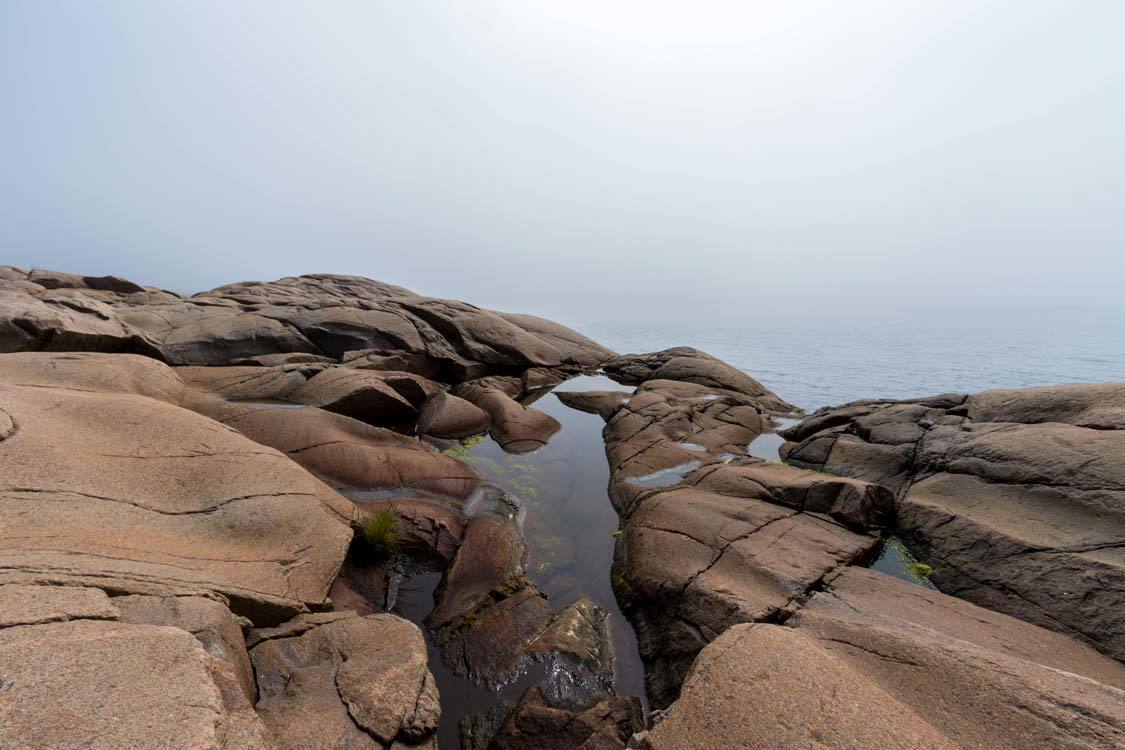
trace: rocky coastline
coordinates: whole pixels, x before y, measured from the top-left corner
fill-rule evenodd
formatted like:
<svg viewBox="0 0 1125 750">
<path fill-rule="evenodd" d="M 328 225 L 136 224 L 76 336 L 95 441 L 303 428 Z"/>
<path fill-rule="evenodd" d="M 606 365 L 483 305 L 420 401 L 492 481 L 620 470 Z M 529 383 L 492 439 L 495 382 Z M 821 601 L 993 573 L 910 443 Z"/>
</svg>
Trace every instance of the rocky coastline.
<svg viewBox="0 0 1125 750">
<path fill-rule="evenodd" d="M 907 401 L 864 401 L 805 414 L 750 376 L 689 346 L 642 354 L 615 353 L 571 329 L 534 316 L 497 312 L 359 277 L 319 275 L 234 284 L 187 297 L 120 278 L 0 267 L 0 748 L 382 748 L 546 749 L 1123 747 L 1125 732 L 1125 383 L 948 394 Z M 600 581 L 612 585 L 612 602 L 574 576 L 549 575 L 545 525 L 562 561 L 581 557 L 586 528 L 514 489 L 470 453 L 474 444 L 531 462 L 560 440 L 597 441 L 609 465 L 604 500 L 619 519 Z M 931 589 L 870 568 L 891 538 L 900 538 L 927 568 Z M 578 436 L 543 404 L 554 399 L 605 428 Z M 584 468 L 554 462 L 539 468 L 563 486 Z M 778 461 L 755 456 L 751 446 L 762 437 L 783 440 Z M 643 673 L 644 695 L 624 691 L 622 675 L 633 661 Z M 598 389 L 559 389 L 598 375 Z M 433 580 L 433 592 L 411 593 L 419 580 Z"/>
</svg>

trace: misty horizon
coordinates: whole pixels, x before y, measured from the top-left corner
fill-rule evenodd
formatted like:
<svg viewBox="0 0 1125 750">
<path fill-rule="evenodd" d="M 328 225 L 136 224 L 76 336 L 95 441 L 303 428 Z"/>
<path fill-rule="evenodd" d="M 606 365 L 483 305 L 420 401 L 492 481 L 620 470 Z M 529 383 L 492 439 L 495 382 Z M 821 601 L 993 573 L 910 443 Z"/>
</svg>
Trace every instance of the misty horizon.
<svg viewBox="0 0 1125 750">
<path fill-rule="evenodd" d="M 119 3 L 105 7 L 15 2 L 0 9 L 0 84 L 8 107 L 0 129 L 7 167 L 0 176 L 0 240 L 5 263 L 125 277 L 187 294 L 238 281 L 311 273 L 352 273 L 479 304 L 611 299 L 653 310 L 720 304 L 827 309 L 847 307 L 1109 308 L 1124 277 L 1125 59 L 1116 39 L 1125 11 L 1115 3 L 1028 3 L 990 8 L 968 3 L 865 3 L 844 8 L 705 5 L 688 11 L 668 5 L 482 4 L 469 8 L 427 3 L 406 6 Z"/>
</svg>

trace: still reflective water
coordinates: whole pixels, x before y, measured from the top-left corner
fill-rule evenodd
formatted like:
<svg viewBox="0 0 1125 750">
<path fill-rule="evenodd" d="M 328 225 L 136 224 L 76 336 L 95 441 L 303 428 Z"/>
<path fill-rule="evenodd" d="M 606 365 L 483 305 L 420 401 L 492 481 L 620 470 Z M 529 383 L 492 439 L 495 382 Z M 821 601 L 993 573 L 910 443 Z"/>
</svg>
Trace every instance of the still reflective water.
<svg viewBox="0 0 1125 750">
<path fill-rule="evenodd" d="M 473 465 L 484 478 L 518 499 L 529 558 L 528 573 L 556 611 L 581 598 L 589 598 L 609 612 L 609 627 L 615 653 L 615 691 L 620 695 L 644 697 L 644 672 L 633 631 L 619 608 L 611 587 L 611 569 L 618 518 L 608 497 L 609 469 L 601 433 L 605 422 L 598 416 L 568 408 L 550 391 L 534 401 L 533 406 L 557 419 L 562 427 L 543 449 L 528 454 L 509 454 L 487 436 L 479 436 L 445 449 L 446 453 Z M 442 714 L 438 740 L 441 750 L 460 749 L 460 721 L 505 703 L 515 703 L 523 692 L 542 677 L 543 666 L 536 666 L 516 683 L 494 691 L 473 684 L 448 670 L 427 634 L 431 668 L 441 696 Z M 432 573 L 409 578 L 399 589 L 395 611 L 421 625 L 434 604 L 433 594 L 440 581 L 440 574 Z M 555 390 L 577 391 L 600 390 L 631 391 L 601 376 L 580 376 L 564 383 Z M 470 500 L 465 510 L 472 513 L 474 505 L 500 501 L 481 493 Z"/>
</svg>

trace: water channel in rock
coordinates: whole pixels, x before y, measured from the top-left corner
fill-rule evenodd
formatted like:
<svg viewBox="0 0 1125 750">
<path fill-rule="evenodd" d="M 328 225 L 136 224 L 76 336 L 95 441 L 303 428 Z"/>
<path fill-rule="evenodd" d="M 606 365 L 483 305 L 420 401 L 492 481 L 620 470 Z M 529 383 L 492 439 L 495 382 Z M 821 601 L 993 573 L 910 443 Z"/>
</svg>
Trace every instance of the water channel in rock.
<svg viewBox="0 0 1125 750">
<path fill-rule="evenodd" d="M 599 416 L 574 410 L 564 405 L 551 391 L 533 395 L 533 406 L 557 419 L 562 428 L 540 450 L 522 454 L 505 453 L 489 436 L 478 436 L 445 448 L 445 453 L 471 464 L 485 479 L 516 498 L 522 506 L 522 528 L 528 551 L 527 575 L 548 598 L 553 611 L 586 597 L 607 610 L 614 653 L 614 689 L 618 695 L 640 697 L 644 703 L 644 671 L 632 628 L 620 610 L 611 586 L 611 566 L 619 521 L 608 496 L 609 469 L 602 437 L 603 420 Z M 526 689 L 542 680 L 548 665 L 536 664 L 516 682 L 492 691 L 450 671 L 427 631 L 430 665 L 441 696 L 440 750 L 459 750 L 462 719 L 482 715 L 495 707 L 515 703 Z M 441 581 L 441 573 L 423 573 L 401 583 L 394 610 L 422 627 L 434 604 L 434 593 Z M 579 376 L 554 389 L 568 391 L 613 390 L 632 392 L 603 376 Z M 469 503 L 491 501 L 485 496 Z"/>
</svg>

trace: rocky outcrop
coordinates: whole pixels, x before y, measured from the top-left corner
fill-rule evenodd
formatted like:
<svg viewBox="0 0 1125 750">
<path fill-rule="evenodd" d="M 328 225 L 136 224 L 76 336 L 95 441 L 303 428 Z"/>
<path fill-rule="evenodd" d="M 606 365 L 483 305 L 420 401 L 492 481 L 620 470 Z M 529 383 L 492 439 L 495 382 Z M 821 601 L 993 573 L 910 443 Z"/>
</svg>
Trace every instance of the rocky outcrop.
<svg viewBox="0 0 1125 750">
<path fill-rule="evenodd" d="M 217 596 L 256 622 L 280 621 L 324 600 L 352 536 L 342 516 L 350 513 L 350 503 L 275 450 L 257 444 L 211 420 L 171 404 L 127 391 L 149 389 L 164 395 L 174 374 L 168 368 L 157 378 L 143 365 L 144 377 L 112 379 L 98 387 L 102 364 L 91 356 L 82 368 L 68 359 L 49 386 L 0 384 L 0 411 L 8 426 L 0 443 L 0 511 L 6 540 L 0 553 L 0 583 L 91 585 L 118 593 Z M 27 355 L 17 355 L 11 371 L 0 354 L 0 379 L 27 380 Z"/>
<path fill-rule="evenodd" d="M 426 662 L 426 647 L 418 627 L 389 613 L 360 617 L 342 617 L 302 631 L 282 633 L 262 641 L 250 651 L 258 682 L 257 712 L 270 731 L 278 750 L 318 747 L 385 748 L 409 746 L 433 748 L 439 713 L 438 694 Z"/>
<path fill-rule="evenodd" d="M 461 302 L 423 297 L 400 287 L 354 276 L 313 275 L 263 282 L 233 284 L 188 297 L 114 278 L 97 278 L 4 266 L 0 268 L 0 352 L 39 350 L 131 352 L 155 357 L 176 365 L 229 364 L 235 360 L 290 353 L 322 355 L 338 360 L 349 351 L 365 349 L 408 359 L 423 366 L 401 367 L 425 375 L 464 380 L 504 368 L 595 366 L 614 354 L 570 329 L 535 317 L 495 313 Z"/>
<path fill-rule="evenodd" d="M 941 590 L 1085 641 L 1116 658 L 1125 658 L 1125 469 L 1125 431 L 1119 427 L 1125 384 L 996 391 L 972 396 L 944 396 L 903 402 L 885 401 L 861 402 L 819 411 L 787 431 L 783 454 L 791 464 L 882 483 L 898 495 L 898 529 L 918 556 L 937 569 L 932 580 Z"/>
<path fill-rule="evenodd" d="M 1122 666 L 1071 640 L 941 594 L 870 571 L 849 568 L 812 597 L 783 627 L 759 624 L 734 626 L 703 650 L 685 682 L 680 697 L 651 731 L 634 739 L 633 747 L 652 749 L 692 747 L 793 747 L 852 748 L 857 746 L 916 748 L 1060 747 L 1091 748 L 1114 747 L 1125 741 L 1125 692 L 1119 689 L 1124 672 Z"/>
<path fill-rule="evenodd" d="M 112 750 L 123 747 L 170 748 L 186 746 L 218 750 L 266 750 L 274 746 L 223 653 L 216 654 L 176 623 L 149 624 L 127 621 L 136 610 L 128 597 L 112 601 L 99 589 L 49 586 L 4 586 L 0 588 L 0 604 L 8 614 L 0 631 L 0 660 L 3 689 L 0 699 L 0 745 L 15 748 L 90 748 Z M 205 600 L 193 600 L 224 610 L 219 604 Z M 235 645 L 245 656 L 240 637 Z"/>
<path fill-rule="evenodd" d="M 667 350 L 645 354 L 627 354 L 604 361 L 601 368 L 605 373 L 618 382 L 629 385 L 636 385 L 652 380 L 667 380 L 698 384 L 714 392 L 728 391 L 753 398 L 763 411 L 774 413 L 788 413 L 800 410 L 783 400 L 763 385 L 745 373 L 705 353 L 690 347 L 675 347 Z"/>
</svg>

